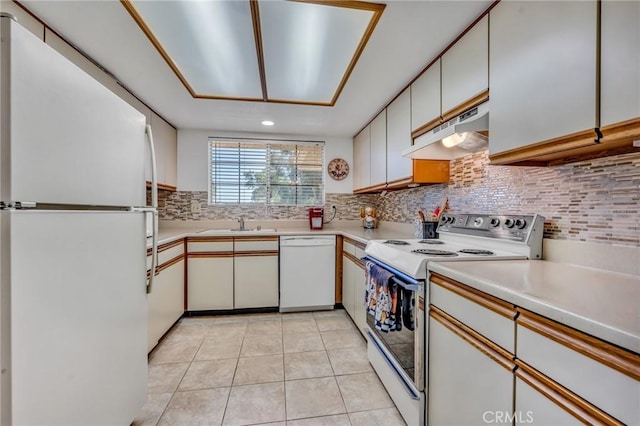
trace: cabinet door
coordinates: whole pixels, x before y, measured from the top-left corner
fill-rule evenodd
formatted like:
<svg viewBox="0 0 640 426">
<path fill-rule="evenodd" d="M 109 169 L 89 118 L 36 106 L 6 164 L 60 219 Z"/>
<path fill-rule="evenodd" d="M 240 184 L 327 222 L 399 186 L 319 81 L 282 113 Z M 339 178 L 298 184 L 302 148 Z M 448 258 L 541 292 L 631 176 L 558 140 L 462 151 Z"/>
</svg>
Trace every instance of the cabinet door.
<svg viewBox="0 0 640 426">
<path fill-rule="evenodd" d="M 354 190 L 365 188 L 370 186 L 370 163 L 371 159 L 370 150 L 370 126 L 368 126 L 360 132 L 354 139 L 353 147 L 354 163 Z"/>
<path fill-rule="evenodd" d="M 177 131 L 155 113 L 152 113 L 151 122 L 156 158 L 158 183 L 171 186 L 176 186 L 177 179 L 176 174 L 177 148 Z"/>
<path fill-rule="evenodd" d="M 387 182 L 391 183 L 397 180 L 404 179 L 413 175 L 413 164 L 411 159 L 402 156 L 402 151 L 408 148 L 412 145 L 411 130 L 411 112 L 410 89 L 408 88 L 388 106 L 387 111 Z"/>
<path fill-rule="evenodd" d="M 387 181 L 387 160 L 386 156 L 387 142 L 387 114 L 385 109 L 374 119 L 370 126 L 371 138 L 370 144 L 371 160 L 370 172 L 371 180 L 371 185 L 385 184 Z"/>
<path fill-rule="evenodd" d="M 489 85 L 488 76 L 488 16 L 485 16 L 449 50 L 442 57 L 442 115 L 459 106 L 465 102 L 488 89 Z"/>
<path fill-rule="evenodd" d="M 233 309 L 234 284 L 233 255 L 229 254 L 222 255 L 190 255 L 188 259 L 188 310 L 192 311 L 203 310 L 220 310 Z"/>
<path fill-rule="evenodd" d="M 355 317 L 354 322 L 364 336 L 366 324 L 366 310 L 364 302 L 365 300 L 366 283 L 365 278 L 365 271 L 363 266 L 359 264 L 354 264 L 354 306 Z"/>
<path fill-rule="evenodd" d="M 520 421 L 519 423 L 544 426 L 549 425 L 581 425 L 583 423 L 573 416 L 554 401 L 535 389 L 518 377 L 516 381 L 515 395 L 516 395 L 515 405 L 516 409 L 516 415 Z"/>
<path fill-rule="evenodd" d="M 411 86 L 411 124 L 412 132 L 424 126 L 429 127 L 429 123 L 439 120 L 441 113 L 441 59 L 439 59 L 414 81 Z"/>
<path fill-rule="evenodd" d="M 152 291 L 147 297 L 148 335 L 148 351 L 151 351 L 158 341 L 182 315 L 184 311 L 184 273 L 185 261 L 181 260 L 160 271 L 154 278 L 154 283 Z"/>
<path fill-rule="evenodd" d="M 601 15 L 601 127 L 635 118 L 640 117 L 640 1 L 603 1 Z"/>
<path fill-rule="evenodd" d="M 343 283 L 342 294 L 343 298 L 342 303 L 344 307 L 347 312 L 355 322 L 354 301 L 354 277 L 355 265 L 353 261 L 349 258 L 343 255 Z"/>
<path fill-rule="evenodd" d="M 551 2 L 523 1 L 502 1 L 490 13 L 490 40 L 489 77 L 491 96 L 490 133 L 490 153 L 494 154 L 594 128 L 596 113 L 596 51 L 597 5 L 595 1 L 574 1 Z"/>
<path fill-rule="evenodd" d="M 513 411 L 513 375 L 510 368 L 513 363 L 491 349 L 484 343 L 478 340 L 446 318 L 436 313 L 432 307 L 430 314 L 428 352 L 428 405 L 427 409 L 428 425 L 477 425 L 489 423 L 485 413 L 503 413 L 511 415 Z M 501 359 L 503 363 L 498 363 L 495 359 Z M 486 354 L 491 352 L 491 357 Z"/>
<path fill-rule="evenodd" d="M 266 255 L 256 254 L 240 255 L 236 254 L 234 258 L 235 280 L 234 291 L 235 297 L 234 308 L 248 308 L 277 307 L 279 304 L 279 278 L 278 271 L 279 263 L 277 255 Z"/>
</svg>

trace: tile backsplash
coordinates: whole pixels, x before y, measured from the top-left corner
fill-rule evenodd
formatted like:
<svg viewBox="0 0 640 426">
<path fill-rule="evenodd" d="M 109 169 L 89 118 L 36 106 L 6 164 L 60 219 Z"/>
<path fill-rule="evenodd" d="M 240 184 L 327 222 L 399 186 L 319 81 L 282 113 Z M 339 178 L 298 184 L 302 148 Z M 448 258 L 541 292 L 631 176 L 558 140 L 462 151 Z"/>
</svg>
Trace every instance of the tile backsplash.
<svg viewBox="0 0 640 426">
<path fill-rule="evenodd" d="M 627 154 L 555 167 L 523 167 L 490 165 L 486 151 L 451 161 L 451 183 L 369 195 L 327 193 L 325 199 L 325 213 L 331 218 L 331 205 L 337 208 L 336 220 L 358 220 L 361 206 L 369 205 L 377 207 L 379 219 L 383 221 L 410 223 L 416 220 L 419 208 L 428 214 L 441 204 L 443 197 L 449 197 L 449 211 L 460 213 L 470 212 L 516 214 L 539 213 L 545 217 L 545 238 L 598 242 L 640 247 L 640 153 Z M 207 206 L 207 192 L 161 192 L 159 199 L 161 220 L 206 220 L 235 219 L 241 215 L 248 219 L 270 220 L 307 219 L 307 209 L 303 207 L 279 206 Z M 196 201 L 201 207 L 201 213 L 191 213 L 191 201 Z"/>
</svg>

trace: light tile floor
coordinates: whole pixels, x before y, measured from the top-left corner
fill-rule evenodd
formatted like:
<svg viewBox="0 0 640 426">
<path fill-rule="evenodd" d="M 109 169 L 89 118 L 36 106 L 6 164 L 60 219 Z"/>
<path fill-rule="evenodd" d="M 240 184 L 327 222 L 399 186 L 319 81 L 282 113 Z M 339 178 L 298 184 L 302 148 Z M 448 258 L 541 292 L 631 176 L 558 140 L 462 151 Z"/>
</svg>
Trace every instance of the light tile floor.
<svg viewBox="0 0 640 426">
<path fill-rule="evenodd" d="M 185 318 L 180 321 L 152 353 L 149 362 L 148 401 L 133 425 L 175 425 L 186 426 L 203 425 L 328 426 L 335 425 L 392 426 L 405 424 L 367 359 L 365 341 L 343 310 L 308 313 L 239 315 Z"/>
</svg>

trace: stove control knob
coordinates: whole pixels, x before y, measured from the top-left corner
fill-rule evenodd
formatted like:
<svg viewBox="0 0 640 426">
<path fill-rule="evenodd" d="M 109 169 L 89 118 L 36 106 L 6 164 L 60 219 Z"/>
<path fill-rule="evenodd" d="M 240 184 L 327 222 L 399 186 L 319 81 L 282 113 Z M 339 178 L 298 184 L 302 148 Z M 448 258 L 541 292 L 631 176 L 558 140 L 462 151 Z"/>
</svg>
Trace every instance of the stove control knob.
<svg viewBox="0 0 640 426">
<path fill-rule="evenodd" d="M 509 228 L 513 228 L 515 221 L 513 219 L 509 218 L 507 219 L 506 219 L 504 223 L 505 227 Z"/>
<path fill-rule="evenodd" d="M 473 225 L 476 227 L 480 227 L 483 223 L 483 218 L 481 217 L 476 217 L 473 222 Z"/>
<path fill-rule="evenodd" d="M 455 219 L 451 216 L 444 216 L 443 221 L 444 223 L 448 224 L 453 222 L 454 220 Z"/>
<path fill-rule="evenodd" d="M 515 222 L 515 226 L 519 229 L 521 229 L 525 228 L 527 224 L 525 219 L 517 219 Z"/>
<path fill-rule="evenodd" d="M 501 219 L 493 217 L 495 218 L 491 218 L 490 222 L 490 226 L 492 227 L 496 227 L 500 224 L 500 220 Z"/>
</svg>

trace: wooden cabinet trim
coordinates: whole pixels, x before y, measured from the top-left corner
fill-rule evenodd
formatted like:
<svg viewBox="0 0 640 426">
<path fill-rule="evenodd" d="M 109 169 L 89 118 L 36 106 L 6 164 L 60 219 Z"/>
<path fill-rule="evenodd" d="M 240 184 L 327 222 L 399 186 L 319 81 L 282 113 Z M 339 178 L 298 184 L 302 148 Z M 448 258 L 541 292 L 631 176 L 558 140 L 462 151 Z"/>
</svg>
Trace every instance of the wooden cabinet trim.
<svg viewBox="0 0 640 426">
<path fill-rule="evenodd" d="M 233 242 L 234 238 L 234 237 L 215 237 L 206 236 L 208 237 L 203 236 L 201 237 L 197 236 L 199 237 L 187 237 L 187 243 L 192 242 L 197 242 L 195 243 L 202 242 Z"/>
<path fill-rule="evenodd" d="M 234 256 L 234 252 L 230 251 L 227 251 L 223 252 L 200 252 L 188 253 L 187 256 L 189 258 L 223 258 L 232 257 Z"/>
<path fill-rule="evenodd" d="M 588 357 L 636 380 L 640 380 L 640 355 L 611 344 L 554 321 L 518 307 L 517 310 L 519 314 L 517 318 L 516 323 Z"/>
<path fill-rule="evenodd" d="M 558 406 L 584 424 L 624 425 L 620 422 L 562 386 L 536 370 L 521 360 L 517 359 L 515 361 L 517 368 L 515 372 L 516 376 L 549 399 Z"/>
<path fill-rule="evenodd" d="M 279 241 L 279 237 L 277 235 L 273 236 L 243 236 L 234 237 L 232 238 L 236 241 L 245 242 L 275 242 Z"/>
<path fill-rule="evenodd" d="M 236 251 L 233 253 L 235 258 L 236 257 L 249 257 L 270 256 L 278 256 L 280 251 L 276 250 L 269 250 L 267 251 Z"/>
<path fill-rule="evenodd" d="M 430 131 L 442 123 L 442 117 L 440 116 L 424 124 L 413 131 L 411 135 L 412 139 L 414 139 Z"/>
<path fill-rule="evenodd" d="M 489 89 L 487 89 L 470 98 L 461 104 L 454 108 L 442 114 L 442 122 L 446 122 L 456 117 L 462 113 L 489 100 Z"/>
<path fill-rule="evenodd" d="M 156 268 L 156 275 L 157 275 L 164 270 L 170 267 L 179 262 L 185 258 L 184 254 L 180 254 L 172 259 L 160 265 Z"/>
<path fill-rule="evenodd" d="M 431 282 L 438 285 L 490 310 L 498 314 L 511 320 L 515 320 L 517 313 L 516 308 L 514 305 L 470 287 L 455 281 L 449 279 L 437 273 L 432 272 L 430 278 Z"/>
<path fill-rule="evenodd" d="M 347 252 L 343 252 L 343 256 L 350 260 L 351 261 L 359 267 L 363 269 L 365 269 L 365 267 L 364 262 L 359 259 L 355 256 Z"/>
<path fill-rule="evenodd" d="M 371 186 L 355 189 L 354 189 L 353 193 L 364 193 L 377 192 L 381 192 L 386 189 L 387 189 L 387 184 L 379 184 L 377 185 Z"/>
<path fill-rule="evenodd" d="M 583 131 L 514 149 L 489 155 L 491 165 L 530 165 L 532 161 L 537 161 L 541 165 L 549 165 L 550 161 L 573 155 L 573 150 L 593 146 L 600 147 L 597 143 L 598 135 L 595 129 L 588 129 Z"/>
<path fill-rule="evenodd" d="M 475 331 L 436 307 L 430 304 L 429 316 L 435 320 L 495 361 L 508 371 L 513 372 L 515 369 L 514 355 Z"/>
<path fill-rule="evenodd" d="M 602 127 L 600 130 L 602 134 L 602 143 L 608 143 L 616 141 L 626 141 L 632 143 L 633 140 L 640 138 L 640 117 Z"/>
<path fill-rule="evenodd" d="M 175 186 L 159 183 L 157 185 L 158 189 L 174 192 L 178 191 L 177 190 L 177 187 Z M 151 183 L 150 181 L 146 181 L 146 187 L 147 189 L 151 189 Z"/>
<path fill-rule="evenodd" d="M 344 237 L 341 235 L 336 235 L 335 267 L 335 304 L 342 303 L 342 290 L 343 282 L 342 278 L 343 272 L 343 257 Z"/>
<path fill-rule="evenodd" d="M 366 244 L 346 236 L 343 237 L 344 242 L 351 244 L 363 250 L 366 248 Z"/>
<path fill-rule="evenodd" d="M 158 247 L 158 252 L 162 252 L 171 248 L 184 244 L 184 238 L 183 240 L 182 238 L 177 240 L 163 244 Z"/>
</svg>

